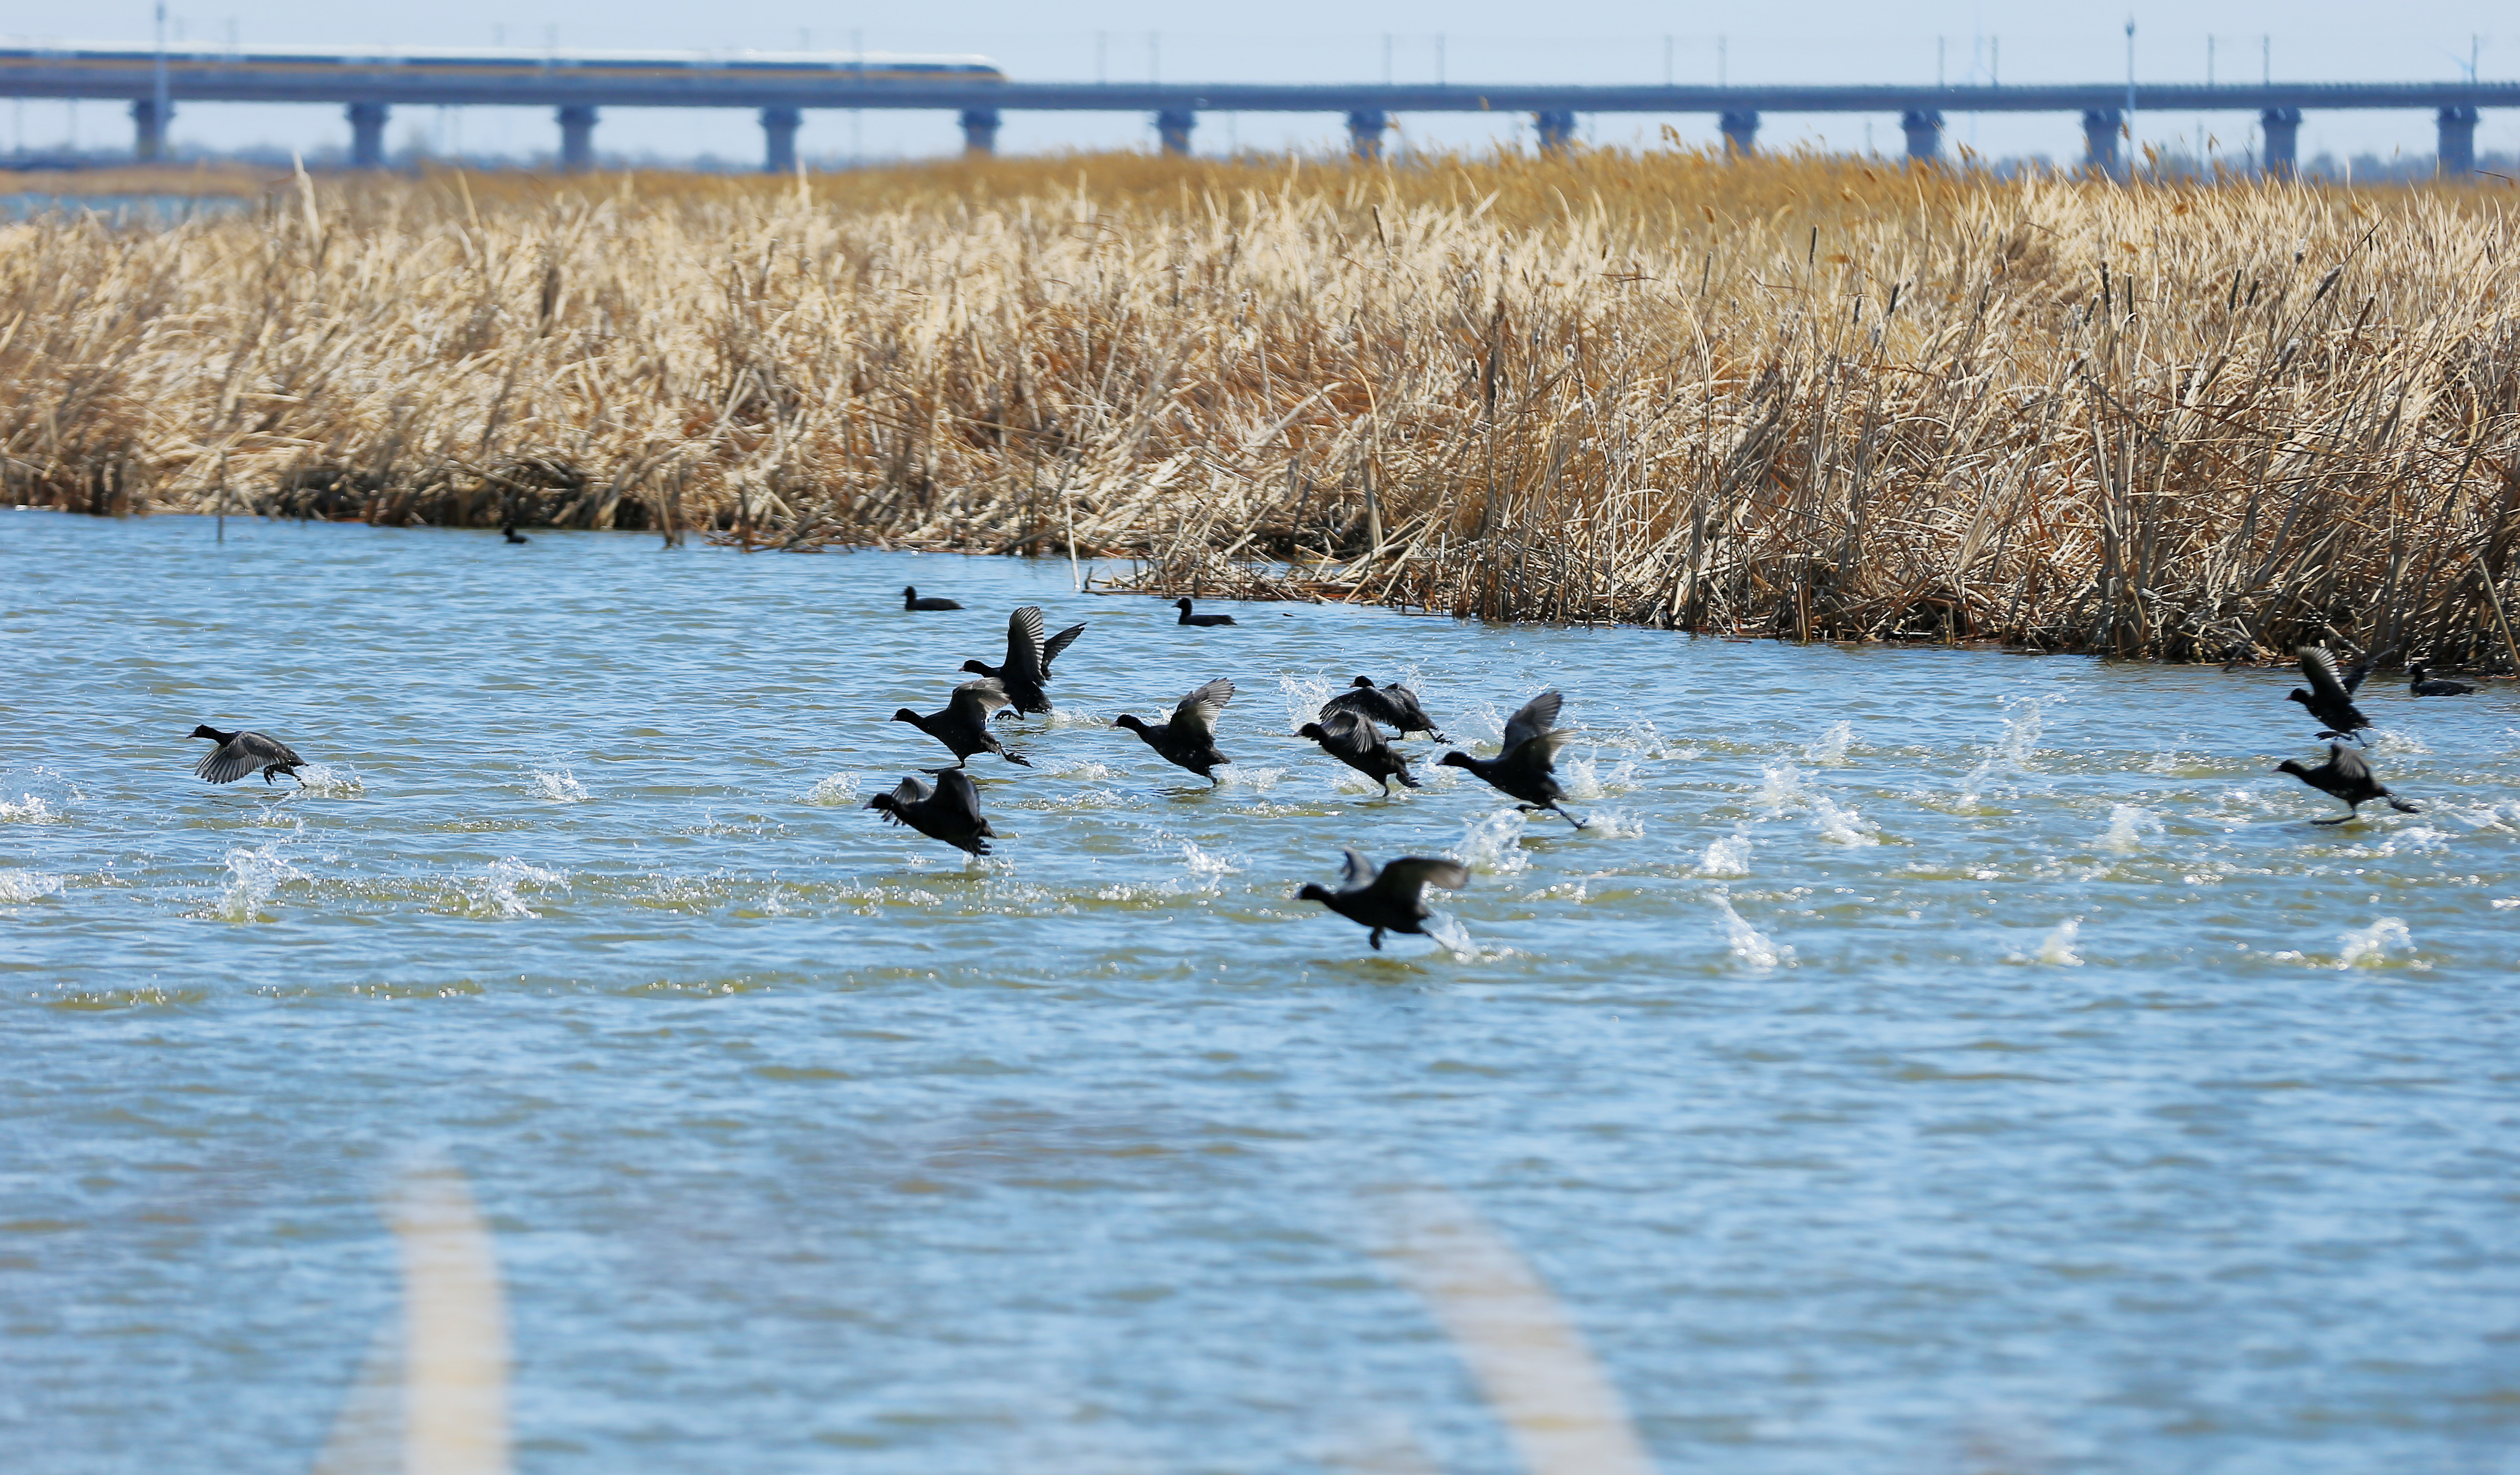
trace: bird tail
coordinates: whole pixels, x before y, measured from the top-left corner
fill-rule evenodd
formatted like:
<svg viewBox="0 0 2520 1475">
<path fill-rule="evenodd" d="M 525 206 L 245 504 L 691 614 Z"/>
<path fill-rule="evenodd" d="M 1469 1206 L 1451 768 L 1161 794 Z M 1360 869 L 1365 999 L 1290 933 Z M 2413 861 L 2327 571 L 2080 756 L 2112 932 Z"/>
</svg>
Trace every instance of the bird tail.
<svg viewBox="0 0 2520 1475">
<path fill-rule="evenodd" d="M 2419 813 L 2423 811 L 2420 806 L 2391 794 L 2384 796 L 2392 807 L 2400 812 L 2410 813 Z"/>
</svg>

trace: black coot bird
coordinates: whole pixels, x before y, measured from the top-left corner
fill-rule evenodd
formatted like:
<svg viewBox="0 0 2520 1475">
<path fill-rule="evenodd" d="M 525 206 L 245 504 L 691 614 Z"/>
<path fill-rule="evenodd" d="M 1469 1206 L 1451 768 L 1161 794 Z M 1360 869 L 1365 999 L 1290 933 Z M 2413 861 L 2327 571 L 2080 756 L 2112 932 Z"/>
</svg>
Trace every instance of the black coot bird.
<svg viewBox="0 0 2520 1475">
<path fill-rule="evenodd" d="M 514 522 L 510 521 L 503 524 L 501 528 L 505 542 L 512 545 L 527 544 L 531 539 L 518 531 Z"/>
<path fill-rule="evenodd" d="M 1547 689 L 1520 709 L 1507 723 L 1500 755 L 1486 761 L 1459 751 L 1447 752 L 1438 764 L 1464 768 L 1496 789 L 1520 802 L 1518 807 L 1528 810 L 1548 809 L 1558 813 L 1579 829 L 1585 825 L 1559 806 L 1565 794 L 1552 773 L 1555 755 L 1573 737 L 1571 731 L 1554 727 L 1562 703 L 1560 692 Z"/>
<path fill-rule="evenodd" d="M 1307 884 L 1298 891 L 1297 899 L 1316 901 L 1371 930 L 1370 945 L 1379 951 L 1384 932 L 1424 935 L 1423 923 L 1433 914 L 1425 901 L 1425 888 L 1430 885 L 1452 890 L 1462 890 L 1469 872 L 1459 860 L 1404 856 L 1379 869 L 1353 850 L 1344 851 L 1345 867 L 1339 889 L 1334 892 L 1315 884 Z"/>
<path fill-rule="evenodd" d="M 2274 771 L 2292 774 L 2307 784 L 2349 805 L 2349 815 L 2331 819 L 2314 820 L 2314 824 L 2337 825 L 2359 817 L 2359 805 L 2382 799 L 2400 812 L 2422 813 L 2420 807 L 2398 797 L 2376 781 L 2365 759 L 2361 754 L 2331 742 L 2328 761 L 2316 767 L 2308 767 L 2297 761 L 2284 761 Z"/>
<path fill-rule="evenodd" d="M 940 597 L 921 597 L 914 586 L 904 586 L 904 611 L 958 611 L 964 608 L 958 601 Z"/>
<path fill-rule="evenodd" d="M 2321 739 L 2347 737 L 2372 725 L 2354 704 L 2352 695 L 2371 667 L 2368 661 L 2358 667 L 2350 677 L 2340 674 L 2332 656 L 2323 647 L 2304 646 L 2296 649 L 2300 666 L 2311 686 L 2292 689 L 2287 699 L 2303 705 L 2324 729 L 2316 735 Z"/>
<path fill-rule="evenodd" d="M 224 732 L 202 723 L 189 736 L 208 740 L 218 745 L 195 765 L 194 772 L 211 784 L 225 784 L 239 780 L 259 768 L 267 785 L 273 782 L 273 774 L 285 773 L 303 784 L 295 770 L 305 761 L 290 747 L 266 735 L 252 731 Z"/>
<path fill-rule="evenodd" d="M 998 679 L 1006 688 L 1013 714 L 1047 714 L 1053 710 L 1045 690 L 1055 659 L 1086 629 L 1082 622 L 1044 640 L 1046 622 L 1039 607 L 1026 606 L 1015 610 L 1010 620 L 1005 665 L 993 668 L 975 659 L 965 662 L 962 670 Z"/>
<path fill-rule="evenodd" d="M 987 726 L 989 714 L 1009 705 L 1005 688 L 998 680 L 986 678 L 958 685 L 944 710 L 924 716 L 907 708 L 897 710 L 891 720 L 910 723 L 945 745 L 965 764 L 973 754 L 991 752 L 1010 761 L 1030 767 L 1028 760 L 1003 747 Z"/>
<path fill-rule="evenodd" d="M 1181 699 L 1168 721 L 1158 727 L 1125 713 L 1115 719 L 1114 726 L 1132 729 L 1165 761 L 1220 783 L 1212 769 L 1231 762 L 1215 746 L 1215 721 L 1236 691 L 1233 680 L 1221 677 L 1207 682 Z"/>
<path fill-rule="evenodd" d="M 1295 734 L 1318 743 L 1327 754 L 1379 783 L 1387 796 L 1389 780 L 1396 777 L 1405 788 L 1422 787 L 1409 770 L 1406 756 L 1393 749 L 1371 718 L 1349 710 L 1327 715 L 1324 721 L 1304 724 Z"/>
<path fill-rule="evenodd" d="M 906 777 L 893 791 L 874 796 L 864 807 L 884 813 L 892 822 L 904 825 L 975 855 L 989 854 L 988 841 L 997 834 L 979 812 L 975 788 L 967 772 L 960 768 L 926 770 L 939 780 L 933 788 L 916 776 Z"/>
<path fill-rule="evenodd" d="M 1238 622 L 1232 615 L 1198 615 L 1192 613 L 1192 599 L 1185 597 L 1174 602 L 1181 613 L 1176 624 L 1187 626 L 1209 627 L 1234 625 Z"/>
<path fill-rule="evenodd" d="M 2413 697 L 2448 697 L 2474 694 L 2479 688 L 2473 684 L 2451 679 L 2430 677 L 2428 666 L 2416 665 L 2409 668 L 2409 690 Z"/>
<path fill-rule="evenodd" d="M 1449 741 L 1426 714 L 1414 691 L 1405 685 L 1377 686 L 1369 676 L 1355 676 L 1351 688 L 1336 695 L 1322 707 L 1320 714 L 1326 719 L 1338 712 L 1352 712 L 1391 728 L 1395 735 L 1405 737 L 1414 732 L 1425 732 L 1437 741 Z"/>
</svg>

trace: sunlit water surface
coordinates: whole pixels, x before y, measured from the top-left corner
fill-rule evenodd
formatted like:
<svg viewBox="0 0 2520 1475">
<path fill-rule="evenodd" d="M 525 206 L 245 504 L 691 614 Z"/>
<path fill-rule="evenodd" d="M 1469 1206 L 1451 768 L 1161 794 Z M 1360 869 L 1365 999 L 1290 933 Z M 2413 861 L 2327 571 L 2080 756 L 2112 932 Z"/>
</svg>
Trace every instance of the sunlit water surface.
<svg viewBox="0 0 2520 1475">
<path fill-rule="evenodd" d="M 1514 1243 L 1566 1305 L 1667 1472 L 2520 1470 L 2520 1267 L 2514 1224 L 2520 929 L 2520 707 L 2507 687 L 2460 703 L 2373 694 L 2379 770 L 2429 811 L 2314 829 L 2334 807 L 2269 767 L 2318 751 L 2281 675 L 1955 651 L 1804 648 L 1617 629 L 1499 628 L 1338 607 L 1236 606 L 1237 629 L 1183 630 L 1158 601 L 1074 594 L 1064 563 L 659 550 L 652 538 L 255 525 L 0 515 L 0 668 L 13 727 L 0 762 L 0 1464 L 14 1471 L 306 1471 L 399 1295 L 380 1196 L 406 1164 L 438 1153 L 467 1175 L 495 1234 L 512 1324 L 517 1462 L 525 1471 L 1506 1471 L 1514 1455 L 1453 1344 L 1377 1251 L 1382 1189 L 1440 1185 Z M 1554 683 L 1580 735 L 1563 765 L 1593 831 L 1520 818 L 1456 769 L 1386 801 L 1288 733 L 1357 671 L 1412 681 L 1455 738 L 1493 744 L 1503 712 Z M 1092 626 L 1058 668 L 1058 718 L 1015 729 L 1033 768 L 975 761 L 999 853 L 975 864 L 859 807 L 943 751 L 887 714 L 939 705 L 966 656 L 997 660 L 1011 606 Z M 1467 950 L 1364 932 L 1291 897 L 1347 848 L 1465 858 L 1472 884 L 1445 901 Z M 1238 681 L 1213 790 L 1108 725 L 1222 673 Z M 196 721 L 281 734 L 315 763 L 304 791 L 195 780 Z M 972 608 L 905 615 L 905 581 Z"/>
</svg>

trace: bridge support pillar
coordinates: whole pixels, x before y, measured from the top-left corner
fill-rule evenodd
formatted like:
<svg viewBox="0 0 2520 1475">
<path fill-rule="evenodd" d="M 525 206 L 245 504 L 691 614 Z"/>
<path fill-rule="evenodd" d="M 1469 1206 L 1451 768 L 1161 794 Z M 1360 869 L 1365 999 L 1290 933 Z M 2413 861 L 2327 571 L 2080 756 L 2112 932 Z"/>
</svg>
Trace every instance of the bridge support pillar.
<svg viewBox="0 0 2520 1475">
<path fill-rule="evenodd" d="M 968 157 L 989 157 L 994 155 L 1001 122 L 1000 111 L 991 108 L 962 110 L 959 120 L 965 137 L 965 152 Z"/>
<path fill-rule="evenodd" d="M 1755 141 L 1760 122 L 1759 114 L 1754 111 L 1740 110 L 1722 112 L 1719 120 L 1720 130 L 1725 141 L 1725 151 L 1728 157 L 1746 157 L 1755 153 Z"/>
<path fill-rule="evenodd" d="M 2284 107 L 2262 109 L 2261 121 L 2264 138 L 2263 174 L 2269 179 L 2285 180 L 2294 178 L 2297 167 L 2298 134 L 2302 118 L 2301 111 L 2295 108 Z"/>
<path fill-rule="evenodd" d="M 771 174 L 790 174 L 797 170 L 796 138 L 801 122 L 801 111 L 790 107 L 767 107 L 760 110 L 759 118 L 765 140 L 764 172 Z"/>
<path fill-rule="evenodd" d="M 2465 178 L 2475 173 L 2475 132 L 2479 119 L 2479 111 L 2471 106 L 2451 106 L 2440 109 L 2437 115 L 2438 136 L 2437 170 L 2443 177 Z"/>
<path fill-rule="evenodd" d="M 365 170 L 384 168 L 385 130 L 389 113 L 388 105 L 373 102 L 355 102 L 345 107 L 345 115 L 351 126 L 350 163 L 353 168 Z"/>
<path fill-rule="evenodd" d="M 1190 110 L 1164 110 L 1157 113 L 1155 122 L 1162 150 L 1167 155 L 1186 156 L 1192 152 L 1191 136 L 1196 122 L 1195 114 Z"/>
<path fill-rule="evenodd" d="M 583 172 L 594 168 L 593 131 L 598 117 L 597 109 L 590 105 L 567 105 L 557 109 L 557 117 L 562 132 L 561 164 L 564 171 Z"/>
<path fill-rule="evenodd" d="M 1903 114 L 1901 125 L 1906 137 L 1906 155 L 1909 161 L 1915 162 L 1932 162 L 1938 159 L 1945 123 L 1942 114 L 1935 110 L 1910 110 Z"/>
<path fill-rule="evenodd" d="M 2082 118 L 2086 141 L 2085 165 L 2095 173 L 2114 178 L 2119 172 L 2119 137 L 2123 115 L 2118 109 L 2092 109 L 2084 111 Z"/>
<path fill-rule="evenodd" d="M 1378 161 L 1382 155 L 1384 133 L 1390 123 L 1387 115 L 1380 110 L 1355 110 L 1347 115 L 1352 158 L 1361 162 Z"/>
<path fill-rule="evenodd" d="M 1539 149 L 1545 155 L 1562 154 L 1572 143 L 1576 128 L 1576 118 L 1572 110 L 1545 110 L 1534 113 L 1534 124 Z"/>
<path fill-rule="evenodd" d="M 173 110 L 170 104 L 166 111 L 169 116 L 161 116 L 154 100 L 144 99 L 133 102 L 129 111 L 135 126 L 135 159 L 141 161 L 154 161 L 163 157 L 165 146 L 165 130 Z"/>
</svg>

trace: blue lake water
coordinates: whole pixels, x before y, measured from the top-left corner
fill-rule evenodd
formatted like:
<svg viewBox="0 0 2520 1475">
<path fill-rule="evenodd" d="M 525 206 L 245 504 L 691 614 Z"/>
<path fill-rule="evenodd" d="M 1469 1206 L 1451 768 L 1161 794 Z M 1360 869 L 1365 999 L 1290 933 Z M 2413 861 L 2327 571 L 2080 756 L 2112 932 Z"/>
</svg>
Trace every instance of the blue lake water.
<svg viewBox="0 0 2520 1475">
<path fill-rule="evenodd" d="M 382 1198 L 415 1160 L 460 1171 L 495 1238 L 511 1344 L 519 1471 L 1511 1471 L 1515 1453 L 1462 1351 L 1383 1249 L 1389 1189 L 1437 1189 L 1477 1216 L 1548 1284 L 1664 1472 L 2519 1470 L 2520 704 L 2507 682 L 2462 702 L 2372 689 L 2376 767 L 2427 812 L 2318 829 L 2335 806 L 2270 768 L 2319 753 L 2280 672 L 2120 666 L 1973 650 L 1806 648 L 1619 629 L 1499 627 L 1342 607 L 1234 605 L 1235 629 L 1181 630 L 1163 602 L 1074 593 L 1065 564 L 891 555 L 746 556 L 625 535 L 364 529 L 163 519 L 123 523 L 0 512 L 0 679 L 14 726 L 0 780 L 0 1461 L 13 1472 L 301 1472 L 313 1466 L 400 1294 Z M 1553 684 L 1578 734 L 1561 766 L 1592 830 L 1522 818 L 1418 740 L 1426 788 L 1386 800 L 1289 733 L 1355 672 L 1411 681 L 1455 740 L 1493 745 L 1505 712 Z M 945 751 L 887 714 L 934 708 L 1023 602 L 1091 627 L 1058 667 L 1056 718 L 1010 724 L 1032 768 L 973 761 L 998 851 L 973 862 L 860 807 Z M 1466 859 L 1457 946 L 1365 932 L 1292 897 L 1349 848 Z M 1221 786 L 1166 766 L 1110 716 L 1157 714 L 1214 675 L 1234 677 Z M 273 732 L 314 763 L 305 790 L 196 780 L 195 722 Z M 970 609 L 904 614 L 907 581 Z"/>
</svg>

